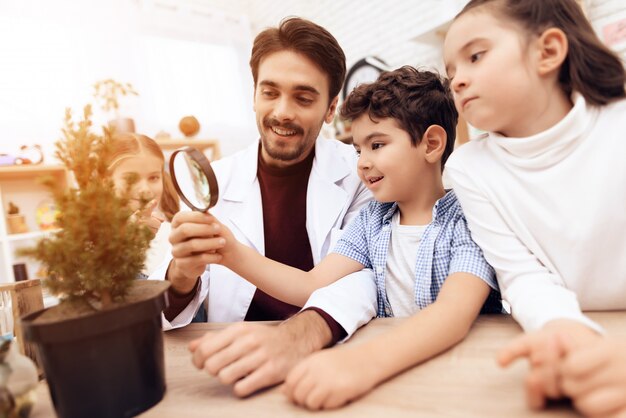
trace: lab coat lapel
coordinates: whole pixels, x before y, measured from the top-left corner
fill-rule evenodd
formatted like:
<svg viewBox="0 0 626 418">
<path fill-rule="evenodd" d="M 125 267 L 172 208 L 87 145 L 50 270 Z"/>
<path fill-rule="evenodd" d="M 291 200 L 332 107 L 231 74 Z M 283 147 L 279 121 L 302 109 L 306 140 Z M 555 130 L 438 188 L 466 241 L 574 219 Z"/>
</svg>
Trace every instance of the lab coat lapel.
<svg viewBox="0 0 626 418">
<path fill-rule="evenodd" d="M 337 221 L 343 214 L 349 205 L 345 204 L 349 194 L 341 187 L 337 183 L 350 174 L 351 168 L 339 153 L 334 152 L 329 139 L 318 138 L 315 151 L 316 153 L 309 181 L 309 188 L 307 194 L 307 229 L 315 263 L 319 262 L 322 257 L 323 246 Z"/>
<path fill-rule="evenodd" d="M 234 232 L 240 240 L 243 235 L 259 253 L 264 254 L 263 216 L 261 195 L 257 177 L 258 151 L 258 142 L 246 151 L 234 164 L 232 173 L 240 173 L 232 176 L 224 199 L 226 215 L 236 229 Z"/>
</svg>

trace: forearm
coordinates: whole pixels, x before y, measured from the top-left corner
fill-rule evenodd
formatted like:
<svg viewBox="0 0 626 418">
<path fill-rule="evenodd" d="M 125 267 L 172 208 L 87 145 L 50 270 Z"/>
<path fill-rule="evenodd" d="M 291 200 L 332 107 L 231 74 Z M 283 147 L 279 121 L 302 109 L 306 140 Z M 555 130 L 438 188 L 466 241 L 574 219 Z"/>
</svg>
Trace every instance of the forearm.
<svg viewBox="0 0 626 418">
<path fill-rule="evenodd" d="M 434 303 L 401 323 L 389 331 L 377 337 L 356 348 L 363 353 L 372 372 L 376 384 L 384 381 L 406 369 L 410 368 L 431 358 L 455 345 L 465 338 L 475 318 L 449 308 L 444 308 Z"/>
<path fill-rule="evenodd" d="M 316 312 L 312 310 L 308 310 L 300 313 L 281 323 L 279 328 L 287 338 L 297 343 L 297 351 L 308 354 L 320 350 L 330 344 L 332 340 L 332 333 L 326 321 Z"/>
<path fill-rule="evenodd" d="M 255 250 L 243 244 L 238 243 L 236 249 L 223 264 L 230 269 L 266 293 L 284 302 L 297 306 L 303 306 L 313 291 L 324 285 L 317 282 L 311 273 L 274 261 L 260 254 Z"/>
<path fill-rule="evenodd" d="M 172 259 L 169 264 L 166 271 L 165 276 L 165 280 L 169 281 L 171 284 L 169 291 L 173 291 L 181 295 L 188 294 L 197 286 L 197 276 L 195 279 L 187 277 L 176 265 L 176 259 Z"/>
</svg>

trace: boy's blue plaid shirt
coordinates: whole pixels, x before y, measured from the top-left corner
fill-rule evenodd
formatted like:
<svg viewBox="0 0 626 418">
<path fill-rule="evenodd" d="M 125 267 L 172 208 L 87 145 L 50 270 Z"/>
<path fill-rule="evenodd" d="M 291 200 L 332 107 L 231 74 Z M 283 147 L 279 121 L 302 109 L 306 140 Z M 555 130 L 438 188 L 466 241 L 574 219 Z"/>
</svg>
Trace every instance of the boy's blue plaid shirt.
<svg viewBox="0 0 626 418">
<path fill-rule="evenodd" d="M 472 274 L 482 279 L 491 287 L 492 291 L 481 312 L 486 313 L 496 313 L 503 312 L 494 271 L 484 258 L 482 251 L 473 241 L 459 203 L 453 191 L 449 191 L 445 196 L 438 200 L 434 206 L 432 222 L 427 226 L 419 246 L 415 274 L 415 302 L 421 310 L 434 302 L 445 279 L 453 273 L 463 272 Z M 386 296 L 385 281 L 386 264 L 391 233 L 391 220 L 398 207 L 397 203 L 383 203 L 372 201 L 360 211 L 358 217 L 354 219 L 336 245 L 334 252 L 353 259 L 375 272 L 378 296 L 378 317 L 392 316 L 392 311 Z"/>
</svg>

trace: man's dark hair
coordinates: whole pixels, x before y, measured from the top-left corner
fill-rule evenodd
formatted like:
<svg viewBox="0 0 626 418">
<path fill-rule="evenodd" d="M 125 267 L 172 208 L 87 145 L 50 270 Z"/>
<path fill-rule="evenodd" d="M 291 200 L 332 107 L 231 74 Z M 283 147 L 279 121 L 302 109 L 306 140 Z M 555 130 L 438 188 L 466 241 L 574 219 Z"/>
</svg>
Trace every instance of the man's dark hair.
<svg viewBox="0 0 626 418">
<path fill-rule="evenodd" d="M 324 28 L 310 21 L 301 18 L 294 17 L 282 20 L 278 28 L 268 28 L 257 35 L 254 41 L 250 62 L 254 83 L 257 84 L 259 66 L 262 59 L 273 53 L 286 50 L 302 54 L 309 59 L 328 76 L 329 84 L 329 101 L 333 100 L 339 93 L 343 85 L 346 73 L 345 55 L 335 38 Z"/>
<path fill-rule="evenodd" d="M 368 114 L 370 119 L 375 122 L 384 118 L 392 118 L 396 120 L 400 127 L 408 133 L 414 146 L 421 142 L 424 132 L 432 125 L 439 125 L 446 131 L 447 137 L 446 147 L 442 156 L 441 162 L 442 170 L 447 159 L 453 150 L 456 134 L 456 128 L 458 117 L 448 80 L 433 72 L 424 70 L 419 70 L 409 66 L 404 66 L 395 70 L 382 73 L 376 81 L 372 83 L 359 85 L 347 97 L 340 110 L 341 117 L 348 120 L 354 120 L 364 114 Z"/>
</svg>

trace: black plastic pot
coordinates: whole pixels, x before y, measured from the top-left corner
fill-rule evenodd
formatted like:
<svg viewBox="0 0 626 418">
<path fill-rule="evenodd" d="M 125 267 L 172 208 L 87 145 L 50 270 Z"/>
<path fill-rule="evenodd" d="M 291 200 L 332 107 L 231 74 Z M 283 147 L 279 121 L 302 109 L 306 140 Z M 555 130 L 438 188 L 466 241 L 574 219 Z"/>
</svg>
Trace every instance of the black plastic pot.
<svg viewBox="0 0 626 418">
<path fill-rule="evenodd" d="M 25 339 L 36 344 L 57 416 L 64 418 L 107 418 L 132 417 L 150 408 L 163 398 L 165 391 L 163 336 L 161 325 L 161 312 L 166 305 L 166 295 L 162 292 L 149 299 L 87 316 L 53 323 L 36 324 L 32 321 L 46 310 L 40 311 L 21 318 Z"/>
</svg>

